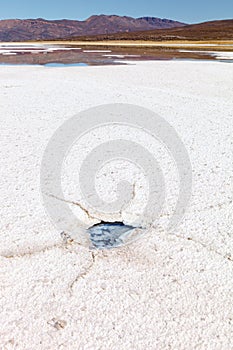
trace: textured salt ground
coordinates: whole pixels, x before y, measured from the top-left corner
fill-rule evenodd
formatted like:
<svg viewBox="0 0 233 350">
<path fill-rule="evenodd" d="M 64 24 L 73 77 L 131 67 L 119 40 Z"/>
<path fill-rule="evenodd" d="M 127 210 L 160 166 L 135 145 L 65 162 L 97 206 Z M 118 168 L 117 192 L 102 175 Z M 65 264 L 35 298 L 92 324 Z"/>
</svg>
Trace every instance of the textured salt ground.
<svg viewBox="0 0 233 350">
<path fill-rule="evenodd" d="M 1 218 L 0 319 L 0 348 L 7 349 L 217 349 L 231 349 L 233 345 L 233 268 L 232 169 L 233 65 L 211 62 L 148 62 L 130 66 L 63 68 L 49 70 L 42 67 L 0 67 L 1 112 Z M 39 183 L 40 162 L 47 143 L 55 130 L 67 119 L 83 109 L 104 103 L 136 103 L 154 110 L 172 124 L 181 137 L 190 155 L 193 171 L 193 195 L 191 204 L 183 222 L 172 236 L 165 232 L 166 209 L 162 216 L 159 229 L 150 231 L 147 236 L 129 246 L 116 250 L 97 252 L 81 246 L 68 237 L 62 237 L 46 215 L 40 198 Z M 176 178 L 171 178 L 170 185 L 176 186 Z M 75 195 L 71 190 L 67 197 Z"/>
</svg>

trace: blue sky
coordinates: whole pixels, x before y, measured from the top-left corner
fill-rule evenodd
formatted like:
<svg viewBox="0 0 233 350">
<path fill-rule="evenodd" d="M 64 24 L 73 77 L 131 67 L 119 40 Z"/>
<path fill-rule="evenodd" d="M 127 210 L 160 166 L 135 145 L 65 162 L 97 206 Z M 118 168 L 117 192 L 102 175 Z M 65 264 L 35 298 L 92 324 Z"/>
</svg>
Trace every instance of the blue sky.
<svg viewBox="0 0 233 350">
<path fill-rule="evenodd" d="M 111 14 L 126 15 L 134 17 L 146 16 L 150 16 L 173 19 L 183 21 L 188 23 L 192 23 L 216 19 L 220 19 L 233 18 L 233 0 L 223 0 L 219 1 L 213 0 L 155 0 L 84 0 L 68 0 L 64 1 L 60 0 L 42 0 L 38 1 L 34 0 L 0 0 L 0 19 L 13 18 L 36 18 L 59 19 L 63 18 L 76 19 L 85 19 L 93 14 Z"/>
</svg>

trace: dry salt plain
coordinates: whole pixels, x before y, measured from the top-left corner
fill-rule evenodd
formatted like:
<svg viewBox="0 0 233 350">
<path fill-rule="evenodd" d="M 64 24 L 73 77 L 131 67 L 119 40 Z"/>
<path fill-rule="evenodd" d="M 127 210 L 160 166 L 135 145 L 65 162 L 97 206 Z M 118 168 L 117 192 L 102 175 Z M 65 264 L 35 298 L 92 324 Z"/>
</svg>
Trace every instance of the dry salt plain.
<svg viewBox="0 0 233 350">
<path fill-rule="evenodd" d="M 233 220 L 232 216 L 233 144 L 233 65 L 229 63 L 212 62 L 159 61 L 155 62 L 141 62 L 126 66 L 84 67 L 61 68 L 0 66 L 1 163 L 0 172 L 1 176 L 0 305 L 0 349 L 40 350 L 51 349 L 133 349 L 216 349 L 233 349 Z M 45 212 L 40 194 L 40 165 L 45 148 L 56 129 L 75 114 L 88 108 L 107 103 L 127 103 L 140 105 L 157 113 L 172 125 L 187 149 L 192 166 L 193 185 L 191 201 L 183 220 L 173 233 L 168 233 L 166 227 L 170 211 L 169 207 L 176 197 L 178 182 L 170 155 L 141 130 L 131 131 L 111 128 L 105 133 L 97 131 L 80 141 L 76 158 L 68 155 L 64 165 L 65 197 L 71 201 L 79 200 L 75 187 L 75 170 L 74 161 L 81 161 L 94 140 L 98 143 L 105 137 L 114 137 L 114 132 L 135 140 L 153 153 L 162 166 L 167 184 L 166 201 L 157 227 L 149 230 L 145 236 L 130 245 L 114 250 L 94 251 L 70 239 L 64 239 Z M 135 196 L 131 208 L 123 210 L 121 214 L 129 221 L 134 212 L 139 210 L 146 200 L 140 186 L 143 182 L 135 169 L 128 169 L 116 164 L 115 174 L 118 178 L 128 176 L 130 181 L 136 176 Z M 102 172 L 97 179 L 100 193 L 107 198 L 115 195 L 115 181 Z M 79 209 L 78 213 L 88 225 L 95 222 Z"/>
</svg>

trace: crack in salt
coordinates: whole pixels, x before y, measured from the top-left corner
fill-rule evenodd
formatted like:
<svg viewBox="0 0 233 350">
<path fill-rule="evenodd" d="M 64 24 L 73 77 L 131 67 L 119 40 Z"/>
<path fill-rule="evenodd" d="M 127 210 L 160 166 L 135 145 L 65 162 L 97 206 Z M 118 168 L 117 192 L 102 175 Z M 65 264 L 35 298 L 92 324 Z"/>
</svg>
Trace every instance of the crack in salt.
<svg viewBox="0 0 233 350">
<path fill-rule="evenodd" d="M 181 239 L 185 241 L 192 242 L 201 246 L 210 252 L 212 252 L 219 256 L 225 260 L 232 262 L 233 262 L 233 256 L 232 258 L 231 254 L 227 254 L 223 255 L 222 253 L 210 246 L 200 241 L 196 240 L 191 237 L 186 237 L 178 235 L 173 233 L 173 234 L 169 236 L 174 237 Z M 168 237 L 167 233 L 166 236 L 167 237 Z"/>
<path fill-rule="evenodd" d="M 28 256 L 32 256 L 37 254 L 44 253 L 51 250 L 58 248 L 59 249 L 63 249 L 64 247 L 64 243 L 63 245 L 59 244 L 55 244 L 50 246 L 44 247 L 40 249 L 32 251 L 26 251 L 17 253 L 17 252 L 13 254 L 4 254 L 0 256 L 8 259 L 21 258 Z"/>
<path fill-rule="evenodd" d="M 43 247 L 40 249 L 36 249 L 31 251 L 27 251 L 17 252 L 10 254 L 4 254 L 0 255 L 0 257 L 8 259 L 22 258 L 24 257 L 31 256 L 43 253 L 45 253 L 54 249 L 64 249 L 68 247 L 68 246 L 75 245 L 81 246 L 81 244 L 73 240 L 67 233 L 63 232 L 60 234 L 63 242 L 61 243 L 57 243 L 49 246 Z"/>
<path fill-rule="evenodd" d="M 90 264 L 85 270 L 86 271 L 84 271 L 77 275 L 77 276 L 69 285 L 69 289 L 71 297 L 73 294 L 73 290 L 74 286 L 80 279 L 84 278 L 89 274 L 93 267 L 96 261 L 96 255 L 98 255 L 93 252 L 91 252 L 91 256 L 92 260 Z"/>
<path fill-rule="evenodd" d="M 72 204 L 78 206 L 81 210 L 85 212 L 85 213 L 88 217 L 90 219 L 101 221 L 100 219 L 96 217 L 91 215 L 87 209 L 78 202 L 76 202 L 69 200 L 63 199 L 51 194 L 48 194 L 46 195 L 50 197 L 66 203 L 68 204 Z"/>
</svg>

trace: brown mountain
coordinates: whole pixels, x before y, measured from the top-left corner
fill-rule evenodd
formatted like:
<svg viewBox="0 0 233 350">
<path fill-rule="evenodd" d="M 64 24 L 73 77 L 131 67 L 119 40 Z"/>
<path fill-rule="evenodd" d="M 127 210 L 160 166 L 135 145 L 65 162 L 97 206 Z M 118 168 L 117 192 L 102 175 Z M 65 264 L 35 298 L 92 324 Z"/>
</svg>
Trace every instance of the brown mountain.
<svg viewBox="0 0 233 350">
<path fill-rule="evenodd" d="M 206 22 L 198 24 L 190 25 L 167 29 L 140 31 L 136 33 L 126 33 L 108 34 L 96 36 L 79 38 L 85 40 L 143 40 L 147 41 L 154 40 L 158 41 L 171 40 L 233 40 L 233 18 L 228 20 L 223 20 Z"/>
<path fill-rule="evenodd" d="M 183 26 L 186 24 L 180 22 L 152 17 L 143 17 L 135 19 L 131 17 L 110 15 L 112 16 L 102 15 L 97 16 L 92 16 L 85 21 L 67 20 L 56 20 L 52 21 L 43 19 L 31 19 L 21 20 L 17 19 L 3 20 L 0 21 L 0 41 L 15 41 L 38 40 L 43 40 L 72 37 L 101 34 L 124 32 L 130 32 L 166 28 L 171 28 Z"/>
</svg>

